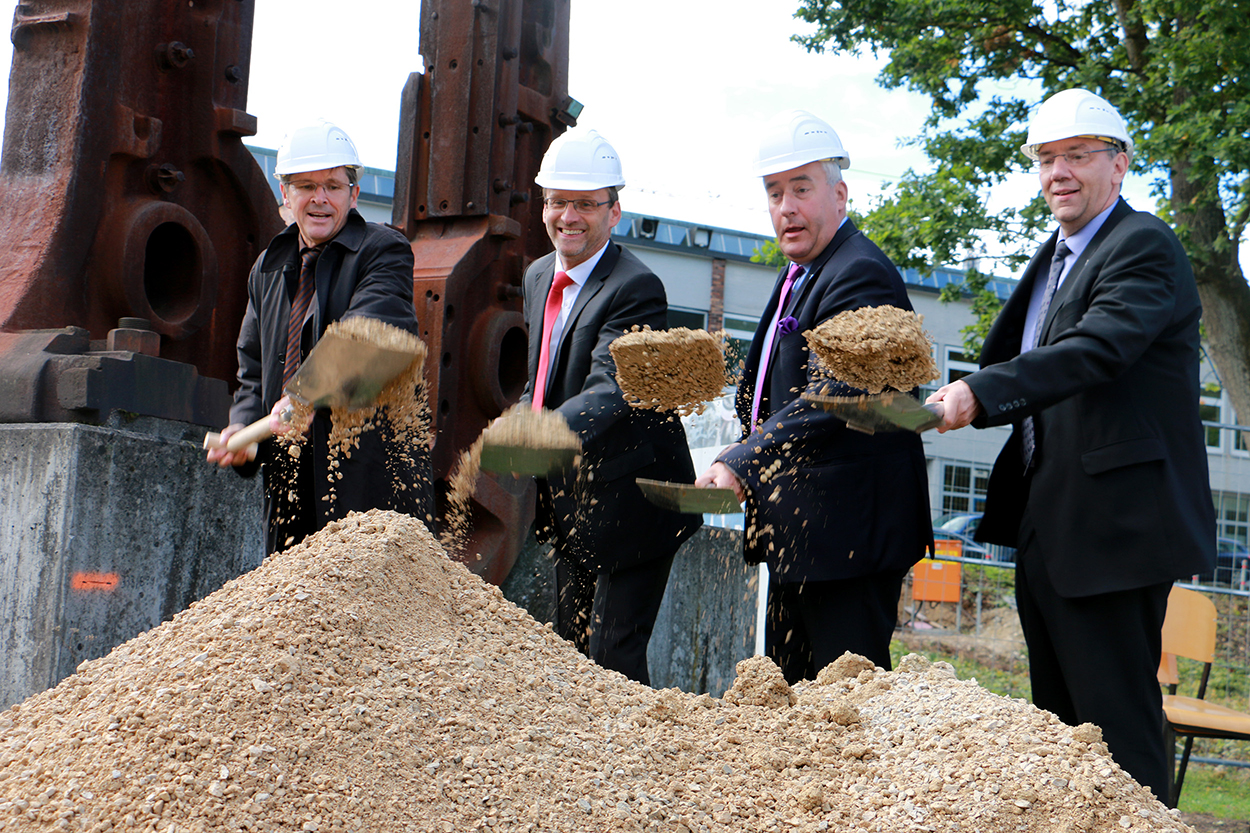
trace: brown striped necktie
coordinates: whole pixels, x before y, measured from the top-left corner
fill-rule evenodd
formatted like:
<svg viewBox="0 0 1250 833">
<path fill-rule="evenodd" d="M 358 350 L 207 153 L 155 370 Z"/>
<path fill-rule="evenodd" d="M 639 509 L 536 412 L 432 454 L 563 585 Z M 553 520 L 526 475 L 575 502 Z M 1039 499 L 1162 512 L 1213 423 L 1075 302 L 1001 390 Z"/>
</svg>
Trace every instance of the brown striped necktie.
<svg viewBox="0 0 1250 833">
<path fill-rule="evenodd" d="M 283 389 L 286 389 L 302 361 L 301 345 L 303 327 L 315 289 L 315 265 L 322 251 L 318 246 L 301 250 L 301 267 L 299 277 L 288 320 L 288 338 L 283 376 Z"/>
</svg>

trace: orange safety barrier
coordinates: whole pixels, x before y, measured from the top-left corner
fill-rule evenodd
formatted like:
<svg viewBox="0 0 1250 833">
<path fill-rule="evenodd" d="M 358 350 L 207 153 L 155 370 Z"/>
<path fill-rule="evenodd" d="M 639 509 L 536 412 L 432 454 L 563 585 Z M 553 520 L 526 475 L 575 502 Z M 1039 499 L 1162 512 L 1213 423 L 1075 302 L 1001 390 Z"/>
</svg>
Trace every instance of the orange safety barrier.
<svg viewBox="0 0 1250 833">
<path fill-rule="evenodd" d="M 961 567 L 959 563 L 946 562 L 925 558 L 913 567 L 912 600 L 919 602 L 959 602 L 961 598 Z M 961 542 L 944 542 L 938 541 L 939 548 L 943 543 L 953 543 L 958 546 Z"/>
</svg>

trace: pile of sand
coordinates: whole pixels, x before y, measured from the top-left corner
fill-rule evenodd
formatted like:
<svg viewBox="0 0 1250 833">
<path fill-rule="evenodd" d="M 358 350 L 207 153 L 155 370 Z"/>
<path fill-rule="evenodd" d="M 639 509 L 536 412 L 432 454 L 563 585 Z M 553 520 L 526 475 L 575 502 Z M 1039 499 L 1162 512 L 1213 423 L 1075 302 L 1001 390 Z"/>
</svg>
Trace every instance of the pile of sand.
<svg viewBox="0 0 1250 833">
<path fill-rule="evenodd" d="M 657 331 L 637 326 L 617 338 L 609 346 L 617 371 L 617 382 L 631 407 L 676 412 L 683 416 L 693 413 L 702 413 L 707 403 L 719 397 L 730 382 L 727 378 L 724 353 L 724 334 L 684 328 Z"/>
<path fill-rule="evenodd" d="M 932 341 L 922 328 L 923 318 L 915 313 L 887 305 L 867 307 L 842 312 L 804 333 L 811 351 L 816 355 L 820 368 L 834 379 L 876 395 L 887 388 L 906 391 L 937 378 L 938 374 L 932 353 Z"/>
<path fill-rule="evenodd" d="M 1109 759 L 1095 727 L 1070 728 L 1023 701 L 998 697 L 913 654 L 888 674 L 849 654 L 822 672 L 817 681 L 788 687 L 770 661 L 756 657 L 739 664 L 739 678 L 723 699 L 653 690 L 596 666 L 441 551 L 423 525 L 408 516 L 375 511 L 335 523 L 163 624 L 89 663 L 56 687 L 0 714 L 0 831 L 368 831 L 656 831 L 686 833 L 697 831 L 1180 831 L 1186 827 Z"/>
</svg>

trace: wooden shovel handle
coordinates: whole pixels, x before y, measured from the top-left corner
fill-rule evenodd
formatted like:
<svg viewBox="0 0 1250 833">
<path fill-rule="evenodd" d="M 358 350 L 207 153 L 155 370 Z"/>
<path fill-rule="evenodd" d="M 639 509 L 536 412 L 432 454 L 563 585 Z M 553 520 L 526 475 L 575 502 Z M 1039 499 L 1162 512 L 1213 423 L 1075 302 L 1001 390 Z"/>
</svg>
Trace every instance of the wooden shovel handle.
<svg viewBox="0 0 1250 833">
<path fill-rule="evenodd" d="M 225 446 L 228 451 L 237 452 L 246 448 L 250 445 L 267 439 L 273 435 L 269 416 L 265 416 L 231 435 Z M 205 437 L 203 446 L 205 449 L 218 448 L 222 446 L 221 434 L 217 432 L 208 432 Z"/>
</svg>

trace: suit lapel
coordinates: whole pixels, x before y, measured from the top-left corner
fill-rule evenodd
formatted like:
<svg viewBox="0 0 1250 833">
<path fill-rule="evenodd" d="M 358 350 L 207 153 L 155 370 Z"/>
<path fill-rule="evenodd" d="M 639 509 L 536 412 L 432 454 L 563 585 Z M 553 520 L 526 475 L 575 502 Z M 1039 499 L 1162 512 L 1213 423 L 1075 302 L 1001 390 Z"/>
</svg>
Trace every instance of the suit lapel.
<svg viewBox="0 0 1250 833">
<path fill-rule="evenodd" d="M 858 231 L 854 223 L 848 218 L 840 227 L 834 237 L 817 258 L 808 265 L 804 279 L 797 292 L 792 293 L 787 303 L 783 316 L 794 315 L 795 310 L 800 309 L 812 290 L 822 270 L 840 247 Z"/>
<path fill-rule="evenodd" d="M 541 336 L 543 329 L 543 317 L 546 299 L 554 279 L 555 265 L 555 258 L 553 254 L 550 263 L 536 275 L 532 302 L 526 312 L 526 322 L 531 337 L 528 344 L 529 350 L 529 367 L 532 374 L 536 372 L 539 360 L 541 345 Z"/>
<path fill-rule="evenodd" d="M 560 351 L 563 352 L 565 340 L 564 336 L 574 328 L 579 317 L 589 302 L 602 288 L 606 280 L 611 273 L 619 257 L 619 253 L 615 244 L 609 243 L 607 248 L 602 255 L 584 284 L 581 288 L 568 316 L 562 331 L 561 338 Z"/>
<path fill-rule="evenodd" d="M 1052 299 L 1045 320 L 1042 324 L 1042 332 L 1039 344 L 1046 344 L 1050 334 L 1050 329 L 1057 311 L 1061 308 L 1068 298 L 1084 291 L 1082 284 L 1084 268 L 1114 227 L 1125 217 L 1132 213 L 1132 208 L 1120 197 L 1116 206 L 1095 235 L 1076 260 Z M 1053 255 L 1058 235 L 1057 231 L 1046 248 L 1047 254 L 1047 264 Z"/>
</svg>

